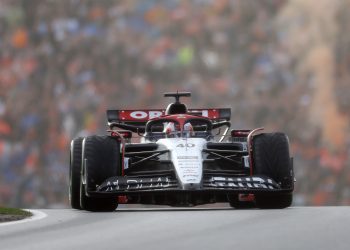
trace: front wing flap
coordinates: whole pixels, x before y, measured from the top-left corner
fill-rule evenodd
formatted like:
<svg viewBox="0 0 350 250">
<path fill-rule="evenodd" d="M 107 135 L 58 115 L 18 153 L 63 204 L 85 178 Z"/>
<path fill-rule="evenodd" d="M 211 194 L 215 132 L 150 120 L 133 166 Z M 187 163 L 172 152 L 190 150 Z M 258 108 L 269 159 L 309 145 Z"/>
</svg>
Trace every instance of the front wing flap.
<svg viewBox="0 0 350 250">
<path fill-rule="evenodd" d="M 97 187 L 96 191 L 89 192 L 90 195 L 107 194 L 126 195 L 130 194 L 155 193 L 172 191 L 187 192 L 204 192 L 239 193 L 279 192 L 291 192 L 292 190 L 280 188 L 282 187 L 272 179 L 264 176 L 236 177 L 231 177 L 213 176 L 204 178 L 201 187 L 193 189 L 189 188 L 181 188 L 176 179 L 172 177 L 158 176 L 160 177 L 145 177 L 115 176 L 108 179 L 99 186 Z"/>
</svg>

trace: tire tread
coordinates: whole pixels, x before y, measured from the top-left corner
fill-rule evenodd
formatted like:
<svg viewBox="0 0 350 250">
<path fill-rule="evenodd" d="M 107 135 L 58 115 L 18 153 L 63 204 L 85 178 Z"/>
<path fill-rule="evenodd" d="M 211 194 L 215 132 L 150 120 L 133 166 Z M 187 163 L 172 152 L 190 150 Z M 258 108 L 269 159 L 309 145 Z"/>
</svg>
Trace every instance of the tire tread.
<svg viewBox="0 0 350 250">
<path fill-rule="evenodd" d="M 254 172 L 255 174 L 268 176 L 280 184 L 282 188 L 293 189 L 294 181 L 293 170 L 290 163 L 289 142 L 288 137 L 283 133 L 267 133 L 258 135 L 254 137 L 253 144 Z M 292 193 L 285 193 L 283 194 L 259 194 L 255 195 L 256 205 L 260 208 L 270 209 L 277 208 L 284 208 L 291 205 L 293 196 Z"/>
<path fill-rule="evenodd" d="M 87 159 L 87 164 L 86 168 L 88 179 L 86 185 L 81 184 L 80 204 L 83 209 L 90 211 L 114 211 L 118 205 L 117 200 L 113 197 L 104 198 L 96 197 L 90 197 L 86 195 L 86 187 L 90 190 L 95 190 L 97 185 L 99 185 L 109 177 L 120 175 L 121 170 L 120 167 L 120 160 L 119 143 L 114 139 L 108 136 L 100 136 L 94 135 L 86 138 L 84 142 L 83 154 L 82 159 Z"/>
</svg>

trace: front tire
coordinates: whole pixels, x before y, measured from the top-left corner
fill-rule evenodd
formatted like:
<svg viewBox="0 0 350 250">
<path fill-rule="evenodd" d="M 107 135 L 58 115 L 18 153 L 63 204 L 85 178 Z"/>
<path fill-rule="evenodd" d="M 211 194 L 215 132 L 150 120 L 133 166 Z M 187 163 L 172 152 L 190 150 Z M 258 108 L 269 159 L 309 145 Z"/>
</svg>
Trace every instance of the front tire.
<svg viewBox="0 0 350 250">
<path fill-rule="evenodd" d="M 262 194 L 256 195 L 256 204 L 258 208 L 265 209 L 281 209 L 286 208 L 291 206 L 293 200 L 293 196 L 291 192 L 286 194 L 278 194 L 272 195 Z"/>
<path fill-rule="evenodd" d="M 291 191 L 281 194 L 265 193 L 267 194 L 256 194 L 255 197 L 256 204 L 258 208 L 273 209 L 285 208 L 291 206 L 293 198 L 292 192 L 294 187 L 294 175 L 289 150 L 289 141 L 287 136 L 282 133 L 268 133 L 255 136 L 253 142 L 253 149 L 254 171 L 255 174 L 268 176 L 280 184 L 281 188 Z"/>
<path fill-rule="evenodd" d="M 83 152 L 82 157 L 83 161 L 82 176 L 80 184 L 80 204 L 81 208 L 90 211 L 114 211 L 118 205 L 116 196 L 106 197 L 91 197 L 87 195 L 87 191 L 95 191 L 97 186 L 110 177 L 120 175 L 121 170 L 120 161 L 120 145 L 118 141 L 108 136 L 89 136 L 83 140 Z"/>
</svg>

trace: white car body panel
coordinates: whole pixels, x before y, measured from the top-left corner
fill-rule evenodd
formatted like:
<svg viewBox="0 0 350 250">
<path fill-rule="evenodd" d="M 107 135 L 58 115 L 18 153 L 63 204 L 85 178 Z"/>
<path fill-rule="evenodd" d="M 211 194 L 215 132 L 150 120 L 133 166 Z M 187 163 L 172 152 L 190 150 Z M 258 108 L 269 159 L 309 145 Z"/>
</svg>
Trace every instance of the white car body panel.
<svg viewBox="0 0 350 250">
<path fill-rule="evenodd" d="M 174 165 L 177 177 L 180 182 L 183 189 L 199 189 L 202 181 L 203 164 L 202 151 L 205 146 L 207 142 L 204 138 L 165 138 L 157 141 L 157 144 L 161 145 L 167 148 L 170 152 L 170 158 Z"/>
</svg>

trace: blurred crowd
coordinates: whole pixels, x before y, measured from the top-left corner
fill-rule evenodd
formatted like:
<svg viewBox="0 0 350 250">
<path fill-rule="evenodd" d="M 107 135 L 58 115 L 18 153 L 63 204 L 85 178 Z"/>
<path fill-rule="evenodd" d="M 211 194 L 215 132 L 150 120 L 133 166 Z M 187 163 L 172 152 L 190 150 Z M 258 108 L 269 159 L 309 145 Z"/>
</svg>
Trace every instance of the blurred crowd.
<svg viewBox="0 0 350 250">
<path fill-rule="evenodd" d="M 346 145 L 341 145 L 322 139 L 323 129 L 310 121 L 310 108 L 314 97 L 313 93 L 318 86 L 311 74 L 300 73 L 300 64 L 297 57 L 286 43 L 290 34 L 276 24 L 290 2 L 286 0 L 144 0 L 113 1 L 47 0 L 0 0 L 0 204 L 23 207 L 68 207 L 68 177 L 70 140 L 77 136 L 105 133 L 106 125 L 105 109 L 110 108 L 147 108 L 164 107 L 167 101 L 162 96 L 163 92 L 181 90 L 192 91 L 193 98 L 187 102 L 194 107 L 232 107 L 232 123 L 234 128 L 252 128 L 264 126 L 269 130 L 280 130 L 289 134 L 297 179 L 295 205 L 350 205 L 349 133 L 339 134 L 346 141 Z M 339 77 L 339 83 L 332 90 L 336 96 L 334 103 L 341 115 L 348 118 L 350 114 L 349 90 L 347 86 L 350 52 L 347 38 L 344 34 L 332 48 L 335 55 L 335 72 Z M 346 11 L 338 15 L 339 26 L 346 28 Z M 297 25 L 302 17 L 288 18 L 290 26 Z"/>
</svg>

